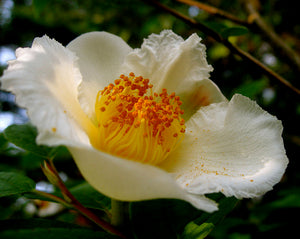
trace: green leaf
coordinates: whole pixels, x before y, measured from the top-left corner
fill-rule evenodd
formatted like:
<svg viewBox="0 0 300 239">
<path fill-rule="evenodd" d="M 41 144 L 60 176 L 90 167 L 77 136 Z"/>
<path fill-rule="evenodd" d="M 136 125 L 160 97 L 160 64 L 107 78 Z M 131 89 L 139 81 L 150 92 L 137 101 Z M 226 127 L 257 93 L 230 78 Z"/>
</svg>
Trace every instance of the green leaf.
<svg viewBox="0 0 300 239">
<path fill-rule="evenodd" d="M 38 16 L 40 15 L 42 11 L 46 8 L 50 1 L 48 0 L 33 0 L 32 3 L 32 5 L 34 9 L 35 14 Z"/>
<path fill-rule="evenodd" d="M 227 38 L 231 36 L 240 36 L 248 33 L 250 31 L 245 27 L 234 27 L 228 26 L 223 23 L 211 21 L 201 21 L 202 23 L 222 36 L 223 38 Z"/>
<path fill-rule="evenodd" d="M 284 208 L 300 208 L 300 189 L 298 188 L 289 188 L 291 189 L 287 189 L 280 191 L 278 199 L 275 200 L 269 203 L 269 204 L 266 206 L 272 210 Z"/>
<path fill-rule="evenodd" d="M 111 199 L 105 196 L 94 189 L 91 185 L 86 182 L 77 185 L 69 189 L 72 195 L 84 206 L 88 208 L 103 210 L 107 211 L 111 209 Z M 37 199 L 45 201 L 51 201 L 56 202 L 49 198 L 34 192 L 28 192 L 30 193 L 25 193 L 24 196 L 30 199 Z M 51 194 L 61 198 L 63 197 L 60 191 L 56 191 Z"/>
<path fill-rule="evenodd" d="M 38 155 L 45 157 L 47 157 L 52 154 L 53 148 L 48 147 L 39 145 L 37 145 L 35 140 L 37 135 L 37 131 L 36 128 L 29 124 L 26 124 L 22 125 L 12 125 L 6 128 L 4 132 L 5 137 L 12 143 L 21 148 L 31 152 Z"/>
<path fill-rule="evenodd" d="M 20 162 L 21 168 L 25 170 L 29 170 L 40 169 L 42 163 L 45 159 L 45 158 L 39 155 L 29 152 L 21 156 Z"/>
<path fill-rule="evenodd" d="M 200 225 L 198 225 L 193 222 L 190 222 L 185 228 L 182 237 L 182 239 L 202 239 L 206 237 L 212 230 L 214 228 L 214 224 L 212 223 L 204 223 Z"/>
<path fill-rule="evenodd" d="M 215 193 L 217 194 L 213 194 L 209 195 L 210 198 L 218 202 L 219 206 L 219 210 L 213 213 L 203 213 L 200 217 L 193 221 L 195 222 L 195 223 L 199 225 L 203 223 L 212 223 L 215 225 L 219 223 L 229 212 L 231 212 L 236 205 L 238 201 L 239 200 L 234 197 L 226 197 L 223 195 L 219 193 Z"/>
<path fill-rule="evenodd" d="M 0 172 L 0 197 L 8 196 L 32 191 L 35 187 L 35 182 L 31 179 L 23 175 L 11 172 Z"/>
<path fill-rule="evenodd" d="M 4 136 L 4 134 L 2 133 L 0 133 L 0 153 L 5 153 L 6 149 L 7 151 L 8 142 Z"/>
<path fill-rule="evenodd" d="M 221 33 L 222 37 L 227 38 L 231 36 L 239 36 L 247 34 L 249 32 L 247 28 L 245 27 L 229 27 L 231 28 L 226 28 L 221 31 Z"/>
<path fill-rule="evenodd" d="M 69 190 L 74 197 L 83 205 L 88 208 L 104 210 L 110 210 L 111 206 L 111 199 L 105 196 L 94 189 L 91 185 L 86 182 L 77 185 L 69 189 Z M 31 192 L 24 194 L 24 196 L 30 199 L 38 199 L 48 201 L 52 201 L 52 200 L 48 198 L 34 192 Z M 51 194 L 59 197 L 63 197 L 62 196 L 61 192 L 57 191 Z"/>
<path fill-rule="evenodd" d="M 213 21 L 200 21 L 201 23 L 210 28 L 216 32 L 220 34 L 221 31 L 226 28 L 225 24 L 219 22 Z"/>
<path fill-rule="evenodd" d="M 219 210 L 213 213 L 209 213 L 203 212 L 200 217 L 197 218 L 188 224 L 186 226 L 182 235 L 183 238 L 203 238 L 207 236 L 217 224 L 221 222 L 224 217 L 230 212 L 232 211 L 238 201 L 239 200 L 233 197 L 226 197 L 219 193 L 215 194 L 207 195 L 211 198 L 219 203 Z"/>
<path fill-rule="evenodd" d="M 202 228 L 207 232 L 211 232 L 208 229 L 217 224 L 234 208 L 238 200 L 232 197 L 231 198 L 227 198 L 221 194 L 210 194 L 209 197 L 219 203 L 219 210 L 213 213 L 208 213 L 198 210 L 185 201 L 170 199 L 151 200 L 139 202 L 134 202 L 130 204 L 130 217 L 136 237 L 145 239 L 156 238 L 178 238 L 178 236 L 183 235 L 184 230 L 188 230 L 191 228 L 184 228 L 191 222 L 200 226 L 203 222 L 208 224 Z M 148 226 L 151 225 L 151 228 Z"/>
<path fill-rule="evenodd" d="M 262 79 L 255 81 L 250 81 L 252 80 L 247 81 L 241 85 L 236 89 L 235 89 L 234 93 L 238 93 L 253 99 L 254 98 L 264 90 L 267 86 L 268 82 L 266 78 L 262 78 Z"/>
<path fill-rule="evenodd" d="M 83 183 L 78 185 L 77 185 L 70 189 L 70 191 L 76 199 L 80 202 L 86 207 L 97 209 L 105 209 L 109 210 L 111 201 L 110 198 L 107 197 L 103 195 L 94 189 L 91 185 L 86 182 Z"/>
<path fill-rule="evenodd" d="M 30 239 L 34 238 L 53 239 L 82 239 L 80 238 L 88 239 L 101 238 L 112 239 L 117 237 L 104 232 L 96 231 L 89 229 L 77 226 L 73 224 L 52 220 L 39 219 L 32 219 L 28 220 L 12 220 L 0 221 L 0 239 Z"/>
</svg>

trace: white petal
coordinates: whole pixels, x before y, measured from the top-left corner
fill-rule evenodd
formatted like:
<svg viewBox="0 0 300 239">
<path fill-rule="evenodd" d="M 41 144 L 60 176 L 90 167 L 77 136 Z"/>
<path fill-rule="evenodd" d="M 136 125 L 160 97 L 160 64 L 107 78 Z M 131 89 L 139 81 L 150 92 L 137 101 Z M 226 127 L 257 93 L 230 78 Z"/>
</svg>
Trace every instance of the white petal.
<svg viewBox="0 0 300 239">
<path fill-rule="evenodd" d="M 186 137 L 179 148 L 171 155 L 169 160 L 161 167 L 173 173 L 182 186 L 186 188 L 190 192 L 202 194 L 216 192 L 222 192 L 227 196 L 235 196 L 238 198 L 259 196 L 272 189 L 273 185 L 279 182 L 286 168 L 288 161 L 285 152 L 281 136 L 282 128 L 281 122 L 263 110 L 254 102 L 240 95 L 235 95 L 229 103 L 224 102 L 219 104 L 213 104 L 201 109 L 187 122 Z"/>
<path fill-rule="evenodd" d="M 114 83 L 114 80 L 117 79 L 122 72 L 120 72 L 120 66 L 123 62 L 125 56 L 133 50 L 118 36 L 105 32 L 92 32 L 81 35 L 68 44 L 67 48 L 76 53 L 79 58 L 78 62 L 81 74 L 82 74 L 83 80 L 79 88 L 79 100 L 84 110 L 91 119 L 95 119 L 94 107 L 97 94 L 99 90 L 101 90 L 110 83 Z"/>
<path fill-rule="evenodd" d="M 189 202 L 197 208 L 210 212 L 217 210 L 217 206 L 215 202 L 202 196 L 193 195 L 181 189 L 172 176 L 160 169 L 153 166 L 119 158 L 96 150 L 91 148 L 68 147 L 73 156 L 78 167 L 85 178 L 93 187 L 102 193 L 114 199 L 125 201 L 135 201 L 159 198 L 175 198 L 185 200 Z"/>
<path fill-rule="evenodd" d="M 57 145 L 62 144 L 67 139 L 71 139 L 75 141 L 88 143 L 89 141 L 85 131 L 88 131 L 91 124 L 81 109 L 77 97 L 77 87 L 82 79 L 75 62 L 76 58 L 74 54 L 65 48 L 59 43 L 44 36 L 45 37 L 35 39 L 31 48 L 19 48 L 16 52 L 17 59 L 13 61 L 9 62 L 9 66 L 1 79 L 3 89 L 10 91 L 16 95 L 16 101 L 18 105 L 27 109 L 29 117 L 34 125 L 37 126 L 39 133 L 37 140 L 40 143 L 50 145 Z"/>
<path fill-rule="evenodd" d="M 131 70 L 137 75 L 141 75 L 145 78 L 149 78 L 154 87 L 153 89 L 158 92 L 163 88 L 167 89 L 169 93 L 174 92 L 181 97 L 184 104 L 183 107 L 187 113 L 189 115 L 201 106 L 210 104 L 214 102 L 220 102 L 226 100 L 216 85 L 208 79 L 209 73 L 214 69 L 206 62 L 206 47 L 200 43 L 201 38 L 194 34 L 185 41 L 179 36 L 169 30 L 163 30 L 160 35 L 154 34 L 150 35 L 148 39 L 145 39 L 140 49 L 136 49 L 127 56 L 122 69 L 127 75 Z"/>
</svg>

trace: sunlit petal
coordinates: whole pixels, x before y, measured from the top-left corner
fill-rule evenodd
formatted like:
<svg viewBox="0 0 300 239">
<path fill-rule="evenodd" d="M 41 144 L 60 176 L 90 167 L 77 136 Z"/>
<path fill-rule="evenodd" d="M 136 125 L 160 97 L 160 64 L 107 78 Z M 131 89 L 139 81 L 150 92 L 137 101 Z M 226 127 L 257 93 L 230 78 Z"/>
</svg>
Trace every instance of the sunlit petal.
<svg viewBox="0 0 300 239">
<path fill-rule="evenodd" d="M 259 196 L 272 189 L 273 185 L 279 182 L 284 172 L 287 165 L 287 160 L 281 136 L 282 130 L 281 122 L 261 109 L 256 103 L 240 95 L 235 95 L 229 103 L 212 104 L 199 110 L 186 124 L 187 130 L 186 137 L 179 148 L 170 156 L 170 160 L 163 165 L 161 167 L 173 173 L 182 186 L 191 192 L 205 194 L 205 193 L 222 192 L 227 196 L 246 197 L 252 197 Z"/>
<path fill-rule="evenodd" d="M 58 145 L 63 143 L 68 139 L 72 139 L 72 141 L 84 142 L 88 144 L 89 140 L 86 134 L 92 127 L 90 122 L 83 112 L 77 99 L 77 88 L 81 80 L 81 75 L 76 65 L 76 56 L 56 41 L 44 36 L 45 37 L 35 39 L 31 48 L 19 48 L 16 52 L 16 60 L 9 62 L 9 66 L 1 80 L 3 89 L 13 92 L 16 96 L 16 100 L 19 106 L 24 107 L 28 110 L 29 117 L 34 125 L 38 128 L 39 134 L 37 139 L 39 143 L 50 145 Z"/>
</svg>

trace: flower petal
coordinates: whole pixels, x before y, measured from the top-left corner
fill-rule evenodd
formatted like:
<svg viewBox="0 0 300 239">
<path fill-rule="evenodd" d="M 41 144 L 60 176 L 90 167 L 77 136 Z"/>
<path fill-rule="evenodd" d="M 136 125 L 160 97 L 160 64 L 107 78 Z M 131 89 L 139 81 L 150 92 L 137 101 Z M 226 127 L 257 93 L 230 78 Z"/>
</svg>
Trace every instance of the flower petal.
<svg viewBox="0 0 300 239">
<path fill-rule="evenodd" d="M 175 198 L 185 200 L 189 202 L 197 208 L 210 212 L 217 210 L 217 206 L 215 202 L 202 196 L 194 195 L 187 192 L 180 188 L 174 179 L 166 172 L 158 168 L 153 166 L 116 157 L 91 148 L 68 147 L 71 152 L 80 171 L 87 181 L 100 192 L 114 199 L 125 201 L 134 201 L 161 198 Z"/>
<path fill-rule="evenodd" d="M 187 122 L 186 137 L 179 148 L 170 156 L 170 160 L 163 165 L 161 167 L 173 173 L 182 186 L 186 187 L 189 192 L 198 193 L 202 194 L 216 192 L 222 192 L 227 196 L 234 196 L 238 198 L 259 196 L 272 189 L 273 185 L 279 182 L 284 172 L 288 162 L 285 152 L 281 136 L 282 128 L 281 122 L 261 109 L 256 103 L 240 95 L 235 95 L 229 103 L 224 102 L 219 104 L 213 104 L 201 109 Z"/>
<path fill-rule="evenodd" d="M 76 65 L 76 56 L 56 41 L 44 36 L 45 37 L 35 39 L 31 48 L 19 48 L 16 52 L 17 59 L 9 62 L 9 66 L 1 79 L 3 89 L 10 91 L 16 95 L 16 101 L 18 105 L 27 109 L 29 117 L 34 125 L 37 126 L 39 133 L 37 140 L 38 143 L 50 145 L 56 145 L 63 144 L 66 139 L 72 139 L 72 142 L 90 142 L 85 132 L 90 131 L 91 123 L 82 110 L 77 99 L 77 87 L 81 80 L 81 76 Z"/>
<path fill-rule="evenodd" d="M 141 75 L 145 78 L 149 78 L 154 86 L 154 91 L 158 92 L 165 87 L 170 93 L 173 92 L 180 96 L 184 104 L 183 107 L 186 111 L 186 115 L 190 115 L 197 110 L 201 106 L 208 105 L 212 103 L 219 102 L 226 100 L 216 85 L 212 81 L 208 80 L 209 76 L 209 72 L 213 70 L 212 66 L 207 64 L 206 57 L 206 47 L 200 43 L 201 38 L 194 34 L 185 41 L 179 36 L 174 33 L 170 30 L 163 30 L 160 35 L 154 34 L 150 35 L 149 38 L 144 40 L 141 49 L 136 49 L 130 53 L 126 58 L 122 69 L 127 75 L 131 70 L 137 75 Z"/>
<path fill-rule="evenodd" d="M 96 98 L 98 91 L 103 89 L 103 88 L 111 83 L 124 72 L 120 72 L 120 67 L 123 62 L 126 55 L 133 50 L 118 36 L 105 32 L 90 32 L 79 36 L 68 44 L 67 48 L 76 53 L 79 58 L 78 62 L 81 74 L 82 74 L 83 80 L 79 87 L 79 100 L 85 112 L 91 119 L 95 119 L 94 107 Z"/>
</svg>

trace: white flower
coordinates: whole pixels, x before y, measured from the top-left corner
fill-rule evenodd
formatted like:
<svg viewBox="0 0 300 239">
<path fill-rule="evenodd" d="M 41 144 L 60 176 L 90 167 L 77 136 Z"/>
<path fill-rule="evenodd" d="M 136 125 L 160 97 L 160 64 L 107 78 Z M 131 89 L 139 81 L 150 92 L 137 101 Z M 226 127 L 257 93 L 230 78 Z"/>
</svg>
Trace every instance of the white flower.
<svg viewBox="0 0 300 239">
<path fill-rule="evenodd" d="M 206 198 L 204 194 L 218 192 L 239 198 L 260 196 L 269 190 L 281 179 L 288 162 L 281 137 L 282 129 L 281 122 L 261 109 L 256 103 L 240 95 L 236 95 L 228 102 L 214 83 L 208 79 L 212 68 L 206 61 L 205 46 L 200 43 L 200 38 L 194 33 L 186 41 L 167 29 L 158 35 L 153 34 L 146 39 L 140 49 L 131 49 L 120 37 L 104 32 L 93 32 L 82 35 L 71 42 L 66 48 L 46 36 L 34 40 L 31 48 L 19 48 L 16 52 L 17 59 L 9 62 L 9 66 L 1 79 L 3 89 L 13 92 L 19 105 L 26 108 L 32 122 L 38 129 L 37 143 L 51 146 L 66 144 L 83 176 L 91 185 L 104 194 L 117 200 L 132 201 L 159 198 L 174 198 L 186 200 L 198 208 L 210 212 L 217 209 L 216 203 Z"/>
</svg>

